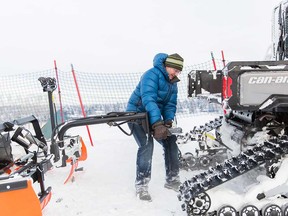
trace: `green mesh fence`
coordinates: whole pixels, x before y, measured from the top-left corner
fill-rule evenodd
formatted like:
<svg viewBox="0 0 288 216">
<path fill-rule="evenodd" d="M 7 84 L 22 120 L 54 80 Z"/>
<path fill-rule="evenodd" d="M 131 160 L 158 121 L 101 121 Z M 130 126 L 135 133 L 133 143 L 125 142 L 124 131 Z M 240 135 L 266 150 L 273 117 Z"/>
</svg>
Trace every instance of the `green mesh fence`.
<svg viewBox="0 0 288 216">
<path fill-rule="evenodd" d="M 34 115 L 40 122 L 45 123 L 49 118 L 48 92 L 43 92 L 42 86 L 38 80 L 39 77 L 49 77 L 56 78 L 56 74 L 54 69 L 25 74 L 1 76 L 0 79 L 1 86 L 0 99 L 0 121 L 3 122 Z M 143 72 L 127 73 L 91 73 L 75 70 L 77 80 L 85 110 L 87 116 L 105 114 L 112 111 L 125 111 L 127 102 L 131 94 L 138 82 Z M 179 77 L 181 81 L 178 85 L 178 99 L 177 116 L 180 118 L 184 116 L 198 114 L 201 112 L 221 112 L 219 105 L 213 104 L 203 101 L 187 98 L 187 74 L 192 70 L 200 69 L 203 70 L 213 70 L 213 65 L 211 60 L 204 63 L 185 67 Z M 74 81 L 73 76 L 71 71 L 64 71 L 58 70 L 58 74 L 60 85 L 63 110 L 66 119 L 77 118 L 82 117 L 82 114 Z M 56 110 L 59 112 L 59 99 L 58 88 L 53 92 Z M 217 68 L 222 68 L 222 60 L 216 60 Z"/>
</svg>

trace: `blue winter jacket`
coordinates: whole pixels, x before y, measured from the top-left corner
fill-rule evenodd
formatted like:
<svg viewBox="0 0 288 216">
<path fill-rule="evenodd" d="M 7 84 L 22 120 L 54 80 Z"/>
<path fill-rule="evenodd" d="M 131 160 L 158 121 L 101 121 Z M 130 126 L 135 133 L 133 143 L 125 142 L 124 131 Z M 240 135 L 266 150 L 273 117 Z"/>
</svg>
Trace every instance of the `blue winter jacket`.
<svg viewBox="0 0 288 216">
<path fill-rule="evenodd" d="M 164 121 L 173 120 L 175 115 L 177 102 L 177 92 L 178 94 L 177 82 L 180 80 L 176 77 L 171 81 L 169 80 L 168 73 L 165 68 L 164 63 L 168 55 L 163 53 L 158 53 L 154 58 L 153 63 L 153 67 L 147 71 L 142 75 L 138 84 L 133 92 L 130 97 L 127 107 L 127 111 L 138 112 L 147 112 L 149 117 L 149 121 L 150 125 L 160 121 Z"/>
</svg>

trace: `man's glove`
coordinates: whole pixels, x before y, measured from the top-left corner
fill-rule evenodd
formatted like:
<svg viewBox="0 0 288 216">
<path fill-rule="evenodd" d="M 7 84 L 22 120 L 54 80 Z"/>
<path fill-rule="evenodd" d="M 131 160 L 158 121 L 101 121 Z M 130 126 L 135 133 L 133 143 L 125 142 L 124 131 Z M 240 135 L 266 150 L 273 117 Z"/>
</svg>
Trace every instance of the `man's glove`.
<svg viewBox="0 0 288 216">
<path fill-rule="evenodd" d="M 162 120 L 161 122 L 157 122 L 152 125 L 152 128 L 154 131 L 153 135 L 156 140 L 168 139 L 167 138 L 167 136 L 170 134 L 167 127 L 164 126 Z"/>
<path fill-rule="evenodd" d="M 165 126 L 168 128 L 172 128 L 173 121 L 172 120 L 168 120 L 166 121 L 165 122 Z"/>
</svg>

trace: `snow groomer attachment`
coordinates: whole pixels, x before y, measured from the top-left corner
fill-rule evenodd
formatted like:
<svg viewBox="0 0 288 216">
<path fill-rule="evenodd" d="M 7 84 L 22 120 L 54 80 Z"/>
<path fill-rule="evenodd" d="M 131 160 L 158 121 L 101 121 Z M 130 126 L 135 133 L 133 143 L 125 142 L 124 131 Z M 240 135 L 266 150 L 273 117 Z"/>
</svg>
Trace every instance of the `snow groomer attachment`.
<svg viewBox="0 0 288 216">
<path fill-rule="evenodd" d="M 20 216 L 24 215 L 35 216 L 42 216 L 42 209 L 49 203 L 51 196 L 51 187 L 45 187 L 44 180 L 44 175 L 52 166 L 50 161 L 51 155 L 48 155 L 47 150 L 47 144 L 41 131 L 38 120 L 33 116 L 0 124 L 0 205 L 1 215 L 7 215 Z M 32 123 L 34 131 L 34 133 L 24 127 L 28 123 Z M 38 190 L 32 185 L 38 183 L 40 188 Z"/>
<path fill-rule="evenodd" d="M 106 123 L 110 126 L 116 126 L 123 132 L 127 135 L 131 135 L 124 131 L 121 125 L 125 123 L 130 123 L 141 124 L 147 133 L 149 133 L 149 129 L 148 118 L 147 113 L 121 112 L 113 112 L 105 115 L 96 116 L 92 116 L 71 120 L 57 126 L 52 135 L 51 141 L 51 145 L 57 146 L 57 148 L 53 148 L 53 154 L 57 156 L 53 159 L 57 162 L 58 160 L 62 163 L 61 166 L 64 167 L 67 165 L 67 162 L 71 162 L 71 168 L 70 173 L 65 183 L 70 179 L 78 165 L 78 161 L 85 160 L 87 156 L 86 152 L 86 148 L 81 138 L 77 138 L 65 135 L 66 131 L 71 128 L 76 127 Z"/>
<path fill-rule="evenodd" d="M 195 153 L 189 152 L 182 153 L 179 149 L 179 154 L 180 168 L 186 170 L 193 170 L 206 169 L 216 164 L 224 161 L 227 157 L 227 150 L 232 150 L 227 146 L 226 146 L 218 136 L 217 131 L 222 125 L 223 116 L 220 116 L 200 126 L 194 126 L 192 130 L 184 134 L 177 135 L 177 144 L 182 145 L 191 142 L 196 142 Z M 188 75 L 188 97 L 198 97 L 211 103 L 215 103 L 219 105 L 221 103 L 222 81 L 222 71 L 219 70 L 215 71 L 210 71 L 199 70 L 195 71 L 191 71 Z"/>
</svg>

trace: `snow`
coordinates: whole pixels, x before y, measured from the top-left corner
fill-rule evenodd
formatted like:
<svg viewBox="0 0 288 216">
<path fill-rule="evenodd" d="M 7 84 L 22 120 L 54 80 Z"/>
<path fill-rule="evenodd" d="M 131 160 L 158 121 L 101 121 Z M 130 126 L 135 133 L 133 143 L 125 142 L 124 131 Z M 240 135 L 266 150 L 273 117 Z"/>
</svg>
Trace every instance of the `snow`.
<svg viewBox="0 0 288 216">
<path fill-rule="evenodd" d="M 86 127 L 81 127 L 70 129 L 67 133 L 74 135 L 78 134 L 82 136 L 87 147 L 88 153 L 88 157 L 86 161 L 80 162 L 78 167 L 83 167 L 84 171 L 75 172 L 74 181 L 70 181 L 64 185 L 65 178 L 68 176 L 70 166 L 62 168 L 54 168 L 46 173 L 45 183 L 45 187 L 52 186 L 52 197 L 50 202 L 43 211 L 43 216 L 67 215 L 72 216 L 91 216 L 99 215 L 120 216 L 124 215 L 151 216 L 165 216 L 170 215 L 177 216 L 188 215 L 180 209 L 182 203 L 178 200 L 176 192 L 164 188 L 165 178 L 165 172 L 162 146 L 155 141 L 152 170 L 152 178 L 148 188 L 153 200 L 154 201 L 150 202 L 141 201 L 136 198 L 135 193 L 134 183 L 136 171 L 136 159 L 137 145 L 133 138 L 125 135 L 117 127 L 110 127 L 106 124 L 89 126 L 93 138 L 94 148 L 90 145 L 86 129 Z M 286 182 L 287 178 L 287 172 L 279 170 L 282 178 L 272 180 L 262 175 L 259 178 L 259 173 L 263 175 L 263 170 L 258 169 L 250 172 L 213 189 L 208 192 L 212 201 L 211 209 L 216 208 L 224 204 L 228 204 L 233 206 L 239 208 L 249 201 L 254 201 L 257 194 L 269 189 L 275 185 L 275 181 Z M 200 125 L 210 120 L 214 119 L 216 115 L 207 114 L 183 119 L 178 119 L 178 126 L 182 127 L 185 133 L 192 129 L 194 125 Z M 182 182 L 194 176 L 198 171 L 187 171 L 181 170 L 180 177 Z M 190 147 L 193 143 L 185 145 L 185 152 Z M 286 165 L 287 169 L 288 162 L 283 161 Z M 257 183 L 257 187 L 250 186 Z M 178 146 L 182 150 L 183 146 Z M 260 183 L 255 180 L 258 175 L 257 179 Z"/>
</svg>

